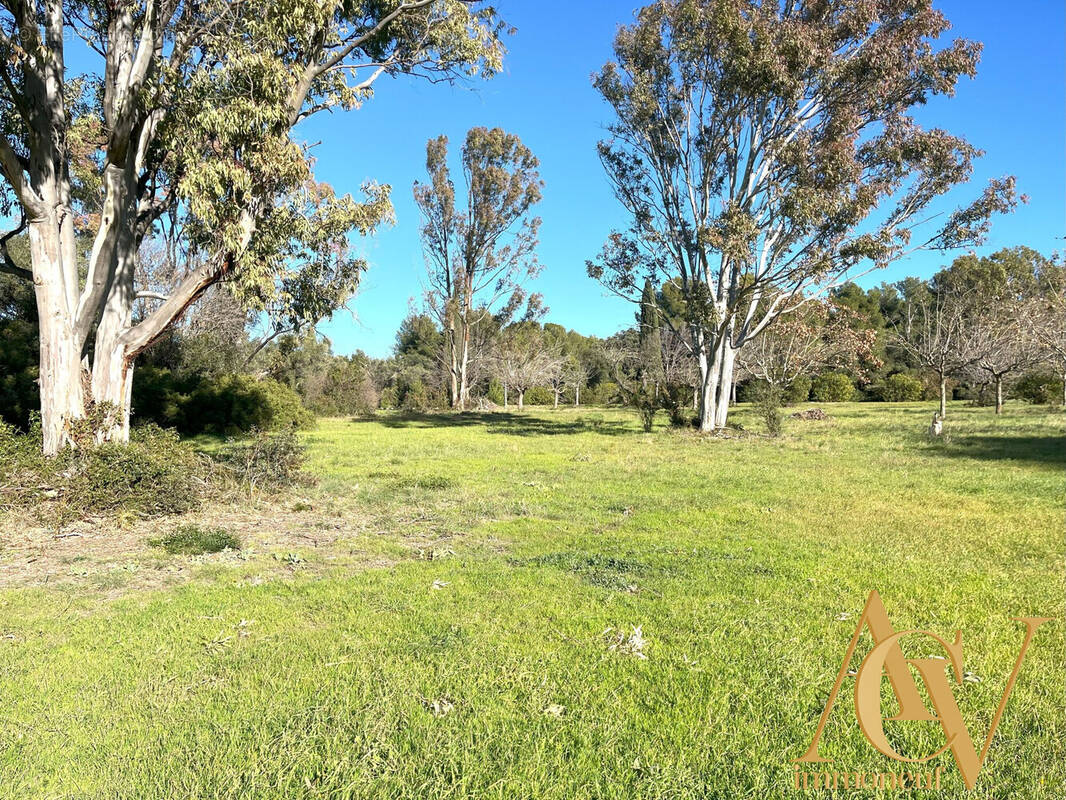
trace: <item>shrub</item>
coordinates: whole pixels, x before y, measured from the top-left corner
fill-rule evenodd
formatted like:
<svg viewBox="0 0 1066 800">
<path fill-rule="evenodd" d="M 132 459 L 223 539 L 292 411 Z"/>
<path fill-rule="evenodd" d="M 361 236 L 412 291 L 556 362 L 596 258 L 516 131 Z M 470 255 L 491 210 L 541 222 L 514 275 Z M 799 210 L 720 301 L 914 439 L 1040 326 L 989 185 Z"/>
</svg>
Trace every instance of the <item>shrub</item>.
<svg viewBox="0 0 1066 800">
<path fill-rule="evenodd" d="M 1022 375 L 1014 385 L 1013 392 L 1016 397 L 1034 404 L 1058 404 L 1062 402 L 1063 392 L 1063 379 L 1048 371 L 1031 371 Z"/>
<path fill-rule="evenodd" d="M 133 428 L 129 445 L 111 444 L 64 451 L 52 458 L 42 457 L 39 428 L 23 435 L 6 426 L 0 430 L 0 504 L 28 509 L 41 523 L 58 528 L 83 516 L 129 513 L 144 516 L 185 513 L 198 507 L 209 486 L 211 463 L 175 434 L 152 425 Z"/>
<path fill-rule="evenodd" d="M 501 384 L 497 379 L 492 379 L 489 384 L 485 397 L 488 401 L 500 406 L 503 406 L 504 398 L 503 388 Z"/>
<path fill-rule="evenodd" d="M 524 403 L 528 405 L 554 405 L 554 394 L 550 388 L 542 386 L 533 386 L 526 391 L 524 398 Z"/>
<path fill-rule="evenodd" d="M 924 387 L 920 379 L 905 373 L 896 373 L 887 377 L 881 393 L 882 400 L 889 402 L 913 402 L 923 399 Z"/>
<path fill-rule="evenodd" d="M 278 489 L 308 482 L 308 477 L 301 471 L 306 459 L 306 448 L 299 440 L 294 429 L 288 428 L 279 433 L 272 434 L 264 431 L 257 431 L 249 443 L 230 450 L 223 459 L 223 463 L 229 467 L 241 484 L 253 489 L 271 488 Z"/>
<path fill-rule="evenodd" d="M 810 396 L 812 386 L 812 382 L 810 378 L 806 376 L 799 376 L 786 387 L 782 394 L 782 403 L 787 406 L 807 402 Z"/>
<path fill-rule="evenodd" d="M 845 373 L 826 372 L 820 375 L 812 381 L 811 393 L 813 400 L 817 402 L 848 402 L 855 396 L 855 388 L 851 380 Z"/>
<path fill-rule="evenodd" d="M 610 381 L 606 381 L 582 391 L 581 400 L 582 404 L 589 405 L 612 405 L 620 402 L 620 391 L 617 383 Z"/>
<path fill-rule="evenodd" d="M 314 422 L 314 416 L 302 406 L 298 393 L 286 385 L 270 379 L 258 380 L 248 375 L 235 374 L 212 377 L 198 375 L 178 376 L 165 369 L 146 367 L 135 372 L 132 404 L 134 413 L 139 420 L 149 420 L 163 426 L 174 427 L 184 434 L 214 433 L 231 435 L 256 429 L 277 430 L 286 427 L 310 427 Z"/>
<path fill-rule="evenodd" d="M 206 553 L 216 553 L 226 549 L 237 550 L 241 549 L 241 542 L 238 537 L 223 529 L 202 528 L 195 525 L 184 525 L 162 537 L 148 540 L 151 546 L 162 548 L 172 555 L 198 555 Z"/>
<path fill-rule="evenodd" d="M 781 389 L 763 381 L 755 394 L 754 407 L 756 411 L 763 420 L 766 426 L 768 435 L 775 438 L 779 436 L 782 430 L 782 419 L 781 408 L 783 393 Z"/>
<path fill-rule="evenodd" d="M 395 387 L 387 387 L 381 390 L 379 404 L 380 408 L 385 409 L 395 409 L 399 407 L 398 393 Z"/>
</svg>

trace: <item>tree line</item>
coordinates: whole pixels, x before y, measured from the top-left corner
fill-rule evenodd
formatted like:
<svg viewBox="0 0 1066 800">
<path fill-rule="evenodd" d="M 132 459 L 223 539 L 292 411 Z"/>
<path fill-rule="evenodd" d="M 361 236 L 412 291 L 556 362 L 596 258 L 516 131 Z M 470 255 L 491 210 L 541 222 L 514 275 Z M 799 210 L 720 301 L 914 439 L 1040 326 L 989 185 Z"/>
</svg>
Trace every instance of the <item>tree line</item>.
<svg viewBox="0 0 1066 800">
<path fill-rule="evenodd" d="M 291 408 L 292 391 L 317 410 L 349 394 L 414 404 L 420 396 L 462 410 L 481 402 L 523 405 L 533 390 L 547 387 L 553 399 L 609 391 L 649 415 L 668 405 L 679 419 L 690 398 L 702 431 L 724 427 L 739 386 L 758 381 L 796 394 L 813 371 L 820 389 L 867 383 L 892 350 L 909 367 L 938 373 L 943 398 L 949 379 L 990 379 L 998 396 L 1055 339 L 1054 324 L 1031 326 L 1016 321 L 1055 300 L 1043 267 L 1032 290 L 1008 280 L 995 313 L 985 313 L 988 276 L 901 286 L 903 319 L 884 317 L 897 338 L 885 346 L 881 323 L 848 304 L 854 277 L 921 251 L 961 251 L 984 242 L 993 217 L 1024 201 L 1007 175 L 951 207 L 946 196 L 970 179 L 978 149 L 946 130 L 918 126 L 913 110 L 975 75 L 981 44 L 961 39 L 937 46 L 950 23 L 929 1 L 872 3 L 858 0 L 818 4 L 669 0 L 644 6 L 615 35 L 612 59 L 592 79 L 612 115 L 597 153 L 627 221 L 585 265 L 587 274 L 637 307 L 635 330 L 587 347 L 543 323 L 544 299 L 523 288 L 538 272 L 540 161 L 515 135 L 497 128 L 472 128 L 461 146 L 454 178 L 447 137 L 427 142 L 424 180 L 413 183 L 427 268 L 422 320 L 404 323 L 440 337 L 430 364 L 401 349 L 383 363 L 357 356 L 342 366 L 311 332 L 351 298 L 368 264 L 352 254 L 350 239 L 393 222 L 392 187 L 368 181 L 357 200 L 316 179 L 310 150 L 293 133 L 300 121 L 325 111 L 353 112 L 371 99 L 383 74 L 442 82 L 500 70 L 508 28 L 493 7 L 477 0 L 380 0 L 350 3 L 143 0 L 124 4 L 9 4 L 0 9 L 0 104 L 5 125 L 0 140 L 0 209 L 15 225 L 0 237 L 0 271 L 33 295 L 34 332 L 18 327 L 18 341 L 33 340 L 43 452 L 127 440 L 138 387 L 135 365 L 172 382 L 150 402 L 187 418 L 206 408 L 236 416 L 264 386 L 229 378 L 232 391 L 212 388 L 219 369 L 263 381 L 278 408 Z M 234 347 L 201 372 L 193 354 L 223 319 L 262 331 L 257 340 L 226 332 Z M 72 32 L 97 56 L 96 69 L 72 78 L 64 52 Z M 1003 337 L 1043 335 L 1023 358 Z M 24 390 L 27 365 L 4 380 Z"/>
</svg>

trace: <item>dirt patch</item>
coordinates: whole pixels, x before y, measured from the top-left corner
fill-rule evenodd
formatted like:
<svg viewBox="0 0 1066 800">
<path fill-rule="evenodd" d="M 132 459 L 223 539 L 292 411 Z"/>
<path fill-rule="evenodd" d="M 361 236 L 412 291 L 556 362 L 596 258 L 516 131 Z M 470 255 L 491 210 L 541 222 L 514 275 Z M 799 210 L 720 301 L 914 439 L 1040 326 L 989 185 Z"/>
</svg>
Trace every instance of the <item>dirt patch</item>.
<svg viewBox="0 0 1066 800">
<path fill-rule="evenodd" d="M 60 532 L 35 525 L 22 516 L 7 514 L 0 516 L 0 587 L 84 587 L 111 595 L 179 584 L 204 575 L 232 572 L 232 580 L 256 583 L 305 573 L 320 574 L 385 566 L 398 561 L 381 546 L 380 535 L 367 520 L 349 509 L 336 509 L 327 498 L 289 499 L 209 505 L 194 513 L 148 520 L 90 519 L 70 524 Z M 192 556 L 173 556 L 147 542 L 188 523 L 225 529 L 241 538 L 242 550 Z"/>
</svg>

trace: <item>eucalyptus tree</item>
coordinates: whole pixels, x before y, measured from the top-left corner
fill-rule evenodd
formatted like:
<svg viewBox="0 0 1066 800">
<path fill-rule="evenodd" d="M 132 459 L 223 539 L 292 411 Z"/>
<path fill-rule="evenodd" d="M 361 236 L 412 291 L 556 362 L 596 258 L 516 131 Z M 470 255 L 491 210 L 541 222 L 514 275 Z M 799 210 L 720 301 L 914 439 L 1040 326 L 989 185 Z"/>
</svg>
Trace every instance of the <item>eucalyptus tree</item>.
<svg viewBox="0 0 1066 800">
<path fill-rule="evenodd" d="M 479 327 L 494 317 L 500 328 L 510 322 L 526 302 L 526 321 L 541 315 L 539 294 L 528 298 L 521 283 L 537 275 L 541 267 L 536 258 L 540 220 L 530 212 L 540 200 L 543 184 L 539 175 L 539 161 L 517 136 L 496 128 L 475 127 L 468 131 L 461 155 L 466 203 L 456 203 L 456 191 L 448 164 L 448 140 L 445 135 L 428 141 L 426 166 L 430 182 L 414 184 L 414 197 L 423 215 L 422 238 L 428 273 L 427 303 L 444 330 L 450 401 L 454 409 L 467 409 L 476 352 L 470 347 Z"/>
<path fill-rule="evenodd" d="M 968 181 L 978 149 L 941 129 L 922 130 L 910 113 L 934 95 L 951 95 L 960 77 L 975 75 L 981 45 L 961 40 L 938 49 L 935 43 L 950 25 L 930 0 L 838 0 L 834 2 L 735 0 L 662 0 L 638 10 L 635 23 L 621 28 L 614 41 L 614 58 L 595 77 L 593 83 L 615 112 L 609 138 L 599 144 L 599 155 L 617 197 L 632 218 L 628 229 L 611 233 L 598 260 L 588 262 L 588 273 L 622 296 L 635 301 L 646 278 L 675 281 L 682 293 L 688 341 L 701 372 L 700 423 L 704 430 L 725 425 L 736 353 L 770 324 L 860 271 L 881 267 L 919 249 L 961 247 L 983 239 L 993 213 L 1010 210 L 1016 202 L 1013 178 L 994 179 L 975 201 L 953 211 L 931 206 L 955 185 Z"/>
<path fill-rule="evenodd" d="M 355 108 L 370 97 L 378 77 L 406 73 L 438 79 L 500 68 L 500 25 L 492 9 L 468 0 L 199 0 L 64 1 L 14 0 L 0 7 L 0 171 L 4 177 L 0 204 L 29 234 L 32 267 L 24 270 L 5 257 L 0 268 L 33 282 L 40 316 L 40 382 L 45 453 L 54 453 L 70 442 L 77 419 L 94 416 L 95 441 L 127 437 L 133 362 L 210 285 L 224 279 L 251 309 L 283 305 L 298 318 L 313 317 L 351 291 L 365 265 L 346 251 L 349 232 L 369 233 L 392 217 L 389 187 L 368 183 L 361 201 L 314 181 L 310 152 L 292 134 L 298 122 L 323 110 Z M 189 256 L 187 269 L 168 296 L 154 298 L 151 311 L 134 323 L 136 254 L 143 239 L 161 229 L 180 239 Z M 71 75 L 66 52 L 73 46 L 93 58 L 88 75 Z M 84 231 L 93 239 L 87 253 L 78 253 L 78 233 Z M 90 379 L 83 381 L 83 360 L 91 356 Z"/>
</svg>

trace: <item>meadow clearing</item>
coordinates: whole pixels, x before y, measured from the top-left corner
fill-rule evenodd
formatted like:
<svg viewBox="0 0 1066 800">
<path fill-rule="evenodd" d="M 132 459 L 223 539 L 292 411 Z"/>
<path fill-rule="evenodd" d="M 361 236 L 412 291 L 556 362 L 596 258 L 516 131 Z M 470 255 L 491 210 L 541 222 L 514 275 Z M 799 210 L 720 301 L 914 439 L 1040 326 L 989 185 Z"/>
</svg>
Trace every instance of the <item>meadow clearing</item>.
<svg viewBox="0 0 1066 800">
<path fill-rule="evenodd" d="M 78 558 L 79 541 L 66 540 L 62 580 L 0 588 L 0 796 L 15 798 L 793 798 L 791 761 L 805 751 L 868 593 L 878 589 L 896 629 L 962 630 L 968 677 L 954 692 L 975 740 L 983 740 L 1021 641 L 1023 615 L 1063 617 L 1063 467 L 1066 462 L 1066 416 L 1013 404 L 1003 416 L 957 404 L 950 409 L 944 442 L 925 439 L 929 404 L 831 404 L 827 423 L 788 420 L 781 439 L 764 438 L 752 411 L 741 405 L 734 419 L 753 433 L 715 439 L 661 427 L 643 434 L 632 411 L 580 408 L 324 420 L 305 436 L 317 485 L 289 496 L 261 497 L 241 511 L 207 510 L 217 521 L 243 525 L 249 552 L 205 557 L 167 556 L 144 546 L 142 529 L 113 523 L 128 551 Z M 1062 622 L 1039 630 L 999 728 L 976 790 L 966 793 L 949 754 L 942 757 L 945 797 L 1061 798 L 1066 779 L 1066 693 Z M 822 750 L 839 769 L 882 771 L 888 762 L 861 737 L 845 690 L 826 730 Z M 889 735 L 902 751 L 929 753 L 943 741 L 934 723 L 888 723 Z M 297 532 L 285 540 L 255 540 L 257 525 Z M 178 569 L 180 581 L 146 580 Z M 7 565 L 26 555 L 7 550 L 0 557 Z"/>
</svg>

